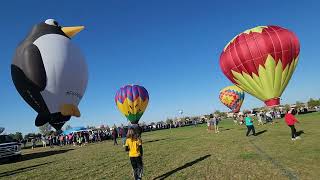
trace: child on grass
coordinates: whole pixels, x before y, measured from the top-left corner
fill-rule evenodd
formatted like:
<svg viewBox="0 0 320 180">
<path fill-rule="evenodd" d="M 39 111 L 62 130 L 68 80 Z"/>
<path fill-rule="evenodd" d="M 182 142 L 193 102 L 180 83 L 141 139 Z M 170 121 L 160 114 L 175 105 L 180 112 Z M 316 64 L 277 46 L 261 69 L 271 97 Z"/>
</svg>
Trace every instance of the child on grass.
<svg viewBox="0 0 320 180">
<path fill-rule="evenodd" d="M 143 164 L 142 159 L 143 153 L 142 142 L 140 138 L 138 137 L 138 133 L 137 135 L 131 127 L 128 131 L 125 146 L 125 150 L 129 152 L 129 156 L 133 170 L 133 173 L 135 180 L 140 180 L 142 179 L 143 169 Z"/>
</svg>

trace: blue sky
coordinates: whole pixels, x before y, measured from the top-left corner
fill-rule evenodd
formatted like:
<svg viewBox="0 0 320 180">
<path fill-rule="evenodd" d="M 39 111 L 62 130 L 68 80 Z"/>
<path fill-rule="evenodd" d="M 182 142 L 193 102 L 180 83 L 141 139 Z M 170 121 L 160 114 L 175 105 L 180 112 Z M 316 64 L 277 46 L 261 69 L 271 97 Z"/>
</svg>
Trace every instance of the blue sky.
<svg viewBox="0 0 320 180">
<path fill-rule="evenodd" d="M 10 66 L 16 46 L 27 34 L 33 25 L 50 18 L 55 18 L 62 26 L 83 25 L 87 27 L 72 40 L 84 51 L 89 69 L 89 81 L 86 93 L 79 106 L 82 113 L 82 118 L 73 118 L 67 123 L 72 126 L 126 123 L 126 119 L 118 112 L 114 102 L 114 95 L 117 89 L 125 84 L 136 83 L 142 85 L 149 91 L 150 97 L 149 105 L 141 121 L 147 122 L 164 120 L 168 117 L 174 117 L 178 115 L 178 110 L 183 109 L 186 115 L 198 115 L 212 112 L 217 109 L 222 110 L 227 110 L 218 100 L 219 90 L 223 87 L 231 84 L 221 71 L 218 63 L 220 54 L 224 46 L 237 34 L 247 29 L 260 25 L 279 25 L 294 31 L 299 38 L 301 45 L 300 60 L 297 68 L 290 82 L 282 96 L 282 103 L 293 103 L 297 100 L 305 101 L 311 97 L 319 98 L 320 87 L 318 79 L 320 75 L 319 70 L 319 55 L 320 3 L 316 1 L 279 1 L 275 0 L 265 1 L 248 1 L 244 0 L 231 2 L 190 0 L 146 0 L 134 1 L 130 0 L 86 1 L 23 1 L 14 0 L 1 3 L 0 10 L 1 27 L 0 32 L 0 105 L 1 109 L 0 126 L 6 127 L 6 132 L 37 132 L 34 122 L 36 114 L 22 99 L 15 89 L 11 79 Z M 248 94 L 242 108 L 250 108 L 264 104 Z"/>
</svg>

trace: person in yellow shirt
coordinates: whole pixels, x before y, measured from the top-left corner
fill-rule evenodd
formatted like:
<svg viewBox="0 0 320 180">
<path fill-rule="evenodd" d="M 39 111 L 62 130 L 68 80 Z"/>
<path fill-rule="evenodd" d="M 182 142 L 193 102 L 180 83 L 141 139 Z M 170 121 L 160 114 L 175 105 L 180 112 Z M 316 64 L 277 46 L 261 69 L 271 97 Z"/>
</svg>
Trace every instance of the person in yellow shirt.
<svg viewBox="0 0 320 180">
<path fill-rule="evenodd" d="M 141 140 L 132 128 L 131 127 L 128 131 L 125 146 L 125 150 L 129 152 L 129 156 L 133 170 L 133 172 L 135 180 L 140 180 L 142 179 L 143 169 L 143 164 L 142 159 L 143 153 L 142 142 Z"/>
</svg>

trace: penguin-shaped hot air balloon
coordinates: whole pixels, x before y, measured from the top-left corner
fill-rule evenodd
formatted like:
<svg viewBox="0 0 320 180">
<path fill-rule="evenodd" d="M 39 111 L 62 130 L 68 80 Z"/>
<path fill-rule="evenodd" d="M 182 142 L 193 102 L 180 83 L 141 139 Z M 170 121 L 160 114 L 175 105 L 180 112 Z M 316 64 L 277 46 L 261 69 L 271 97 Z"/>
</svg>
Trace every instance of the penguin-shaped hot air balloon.
<svg viewBox="0 0 320 180">
<path fill-rule="evenodd" d="M 88 71 L 85 59 L 80 50 L 71 42 L 71 38 L 83 29 L 83 26 L 69 27 L 62 27 L 53 19 L 49 19 L 44 22 L 35 25 L 31 31 L 24 40 L 18 46 L 15 53 L 11 67 L 11 73 L 13 82 L 17 90 L 22 97 L 38 114 L 35 121 L 35 126 L 41 126 L 48 123 L 57 130 L 61 129 L 65 122 L 69 120 L 72 116 L 80 117 L 80 113 L 78 105 L 83 96 L 86 89 L 88 78 Z"/>
</svg>

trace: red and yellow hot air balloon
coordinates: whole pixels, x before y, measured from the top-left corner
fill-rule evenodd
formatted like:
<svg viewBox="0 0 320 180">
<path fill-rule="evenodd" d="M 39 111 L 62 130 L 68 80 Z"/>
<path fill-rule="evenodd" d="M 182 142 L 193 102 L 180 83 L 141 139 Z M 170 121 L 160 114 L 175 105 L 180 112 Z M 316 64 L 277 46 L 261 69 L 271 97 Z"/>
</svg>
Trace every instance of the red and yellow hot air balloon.
<svg viewBox="0 0 320 180">
<path fill-rule="evenodd" d="M 287 85 L 296 67 L 298 60 L 300 50 L 300 46 L 298 38 L 294 33 L 284 28 L 277 26 L 259 26 L 254 28 L 247 30 L 233 38 L 226 46 L 220 56 L 220 66 L 223 72 L 227 77 L 231 81 L 236 85 L 248 93 L 265 102 L 266 105 L 270 107 L 280 105 L 280 97 Z"/>
<path fill-rule="evenodd" d="M 221 102 L 235 113 L 239 112 L 240 109 L 243 102 L 245 96 L 244 91 L 236 86 L 232 85 L 234 86 L 228 86 L 224 88 L 220 91 L 219 98 Z"/>
</svg>

